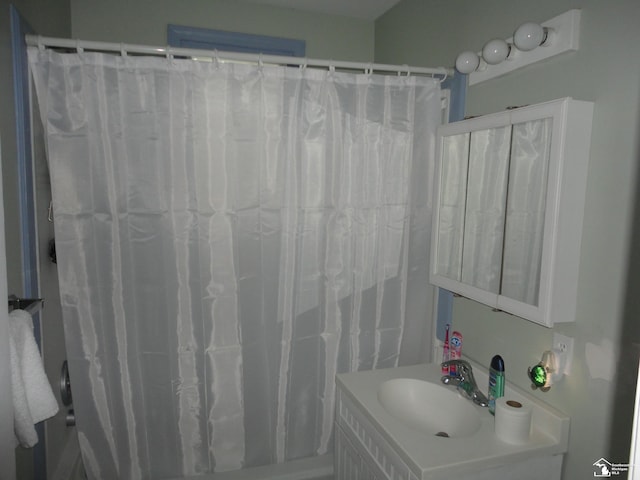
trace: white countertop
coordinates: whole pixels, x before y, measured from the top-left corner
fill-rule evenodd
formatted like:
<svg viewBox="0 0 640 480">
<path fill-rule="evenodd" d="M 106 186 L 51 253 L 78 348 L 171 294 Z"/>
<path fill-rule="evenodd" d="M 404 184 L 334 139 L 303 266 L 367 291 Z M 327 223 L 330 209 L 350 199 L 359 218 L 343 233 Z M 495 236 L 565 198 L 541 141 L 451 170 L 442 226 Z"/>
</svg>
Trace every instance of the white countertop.
<svg viewBox="0 0 640 480">
<path fill-rule="evenodd" d="M 528 444 L 514 445 L 503 442 L 494 434 L 494 418 L 485 407 L 474 406 L 481 416 L 481 425 L 478 431 L 466 437 L 442 438 L 413 429 L 390 415 L 377 400 L 377 389 L 382 382 L 397 378 L 413 378 L 441 384 L 441 369 L 439 364 L 424 364 L 397 368 L 341 374 L 336 379 L 338 386 L 358 409 L 375 427 L 392 446 L 409 467 L 420 478 L 435 478 L 446 475 L 449 479 L 454 474 L 502 466 L 534 457 L 566 453 L 568 444 L 569 417 L 507 382 L 504 396 L 532 406 L 532 432 Z M 488 383 L 488 370 L 470 361 L 478 385 L 485 393 Z M 455 387 L 445 386 L 453 391 Z"/>
</svg>

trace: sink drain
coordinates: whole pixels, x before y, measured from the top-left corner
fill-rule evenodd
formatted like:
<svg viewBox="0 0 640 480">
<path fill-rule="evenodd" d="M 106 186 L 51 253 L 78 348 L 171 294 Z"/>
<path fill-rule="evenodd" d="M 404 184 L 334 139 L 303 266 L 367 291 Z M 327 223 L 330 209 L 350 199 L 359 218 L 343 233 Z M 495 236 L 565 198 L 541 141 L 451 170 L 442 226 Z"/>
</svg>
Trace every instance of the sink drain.
<svg viewBox="0 0 640 480">
<path fill-rule="evenodd" d="M 444 432 L 441 431 L 441 432 L 436 433 L 435 436 L 448 438 L 450 437 L 448 433 Z"/>
</svg>

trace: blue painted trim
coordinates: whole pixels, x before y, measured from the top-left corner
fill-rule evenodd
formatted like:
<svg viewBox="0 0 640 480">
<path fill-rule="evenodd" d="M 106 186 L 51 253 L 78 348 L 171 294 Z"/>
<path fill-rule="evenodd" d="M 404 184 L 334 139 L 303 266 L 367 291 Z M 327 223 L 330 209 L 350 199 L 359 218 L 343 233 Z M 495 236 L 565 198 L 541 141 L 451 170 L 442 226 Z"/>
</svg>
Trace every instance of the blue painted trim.
<svg viewBox="0 0 640 480">
<path fill-rule="evenodd" d="M 241 33 L 210 29 L 181 26 L 169 24 L 167 30 L 168 45 L 175 47 L 203 49 L 239 52 L 246 53 L 261 53 L 265 54 L 298 57 L 304 57 L 306 49 L 306 42 L 301 40 Z"/>
<path fill-rule="evenodd" d="M 443 88 L 451 90 L 449 122 L 453 122 L 463 120 L 465 114 L 466 96 L 467 76 L 456 72 L 453 77 L 449 77 L 443 84 Z"/>
<path fill-rule="evenodd" d="M 37 294 L 37 265 L 33 262 L 36 257 L 37 245 L 35 231 L 35 209 L 33 195 L 33 171 L 29 101 L 28 65 L 24 35 L 33 31 L 20 15 L 16 8 L 11 4 L 11 19 L 14 95 L 16 123 L 16 139 L 18 168 L 20 225 L 22 244 L 23 296 L 27 297 Z"/>
<path fill-rule="evenodd" d="M 442 88 L 451 90 L 449 112 L 449 122 L 463 120 L 465 112 L 467 76 L 456 72 L 454 76 L 449 78 L 443 83 Z M 440 288 L 438 291 L 438 307 L 436 325 L 436 335 L 439 340 L 444 341 L 445 335 L 446 325 L 452 323 L 453 319 L 453 294 L 446 290 Z"/>
<path fill-rule="evenodd" d="M 436 328 L 436 333 L 438 340 L 444 341 L 445 338 L 446 324 L 452 324 L 453 308 L 453 295 L 450 291 L 440 288 L 438 290 L 438 306 Z"/>
<path fill-rule="evenodd" d="M 21 259 L 23 275 L 23 296 L 27 298 L 39 298 L 37 254 L 37 244 L 34 181 L 34 168 L 31 137 L 31 114 L 29 96 L 29 71 L 25 35 L 35 32 L 11 3 L 10 8 L 11 37 L 13 68 L 14 97 L 16 128 L 16 140 L 20 226 L 22 248 Z M 39 441 L 33 448 L 34 480 L 47 480 L 46 464 L 46 451 L 44 421 L 35 425 Z M 40 313 L 33 314 L 34 334 L 38 346 L 41 350 Z"/>
</svg>

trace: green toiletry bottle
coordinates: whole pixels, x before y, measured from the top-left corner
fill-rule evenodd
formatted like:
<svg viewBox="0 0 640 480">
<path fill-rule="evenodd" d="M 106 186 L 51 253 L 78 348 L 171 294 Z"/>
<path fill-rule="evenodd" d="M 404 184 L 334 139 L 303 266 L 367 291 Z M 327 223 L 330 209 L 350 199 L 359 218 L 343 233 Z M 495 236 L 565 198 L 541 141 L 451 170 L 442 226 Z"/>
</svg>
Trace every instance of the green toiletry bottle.
<svg viewBox="0 0 640 480">
<path fill-rule="evenodd" d="M 495 414 L 495 403 L 497 398 L 504 396 L 505 374 L 504 361 L 500 355 L 495 355 L 492 359 L 489 371 L 489 388 L 488 392 L 489 406 L 489 410 L 491 414 Z"/>
</svg>

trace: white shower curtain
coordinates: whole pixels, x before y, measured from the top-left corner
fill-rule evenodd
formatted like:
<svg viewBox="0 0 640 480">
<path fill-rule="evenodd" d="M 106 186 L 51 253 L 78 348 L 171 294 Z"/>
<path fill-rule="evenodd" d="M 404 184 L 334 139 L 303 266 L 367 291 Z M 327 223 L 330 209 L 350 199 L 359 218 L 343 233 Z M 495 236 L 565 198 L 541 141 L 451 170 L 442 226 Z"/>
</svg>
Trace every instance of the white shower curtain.
<svg viewBox="0 0 640 480">
<path fill-rule="evenodd" d="M 327 453 L 331 448 L 336 373 L 420 362 L 429 348 L 432 309 L 428 270 L 435 129 L 440 117 L 439 81 L 411 76 L 383 76 L 264 65 L 260 66 L 82 52 L 66 54 L 32 48 L 29 52 L 46 139 L 52 185 L 58 265 L 65 332 L 80 443 L 90 479 L 151 479 L 237 469 Z"/>
</svg>

